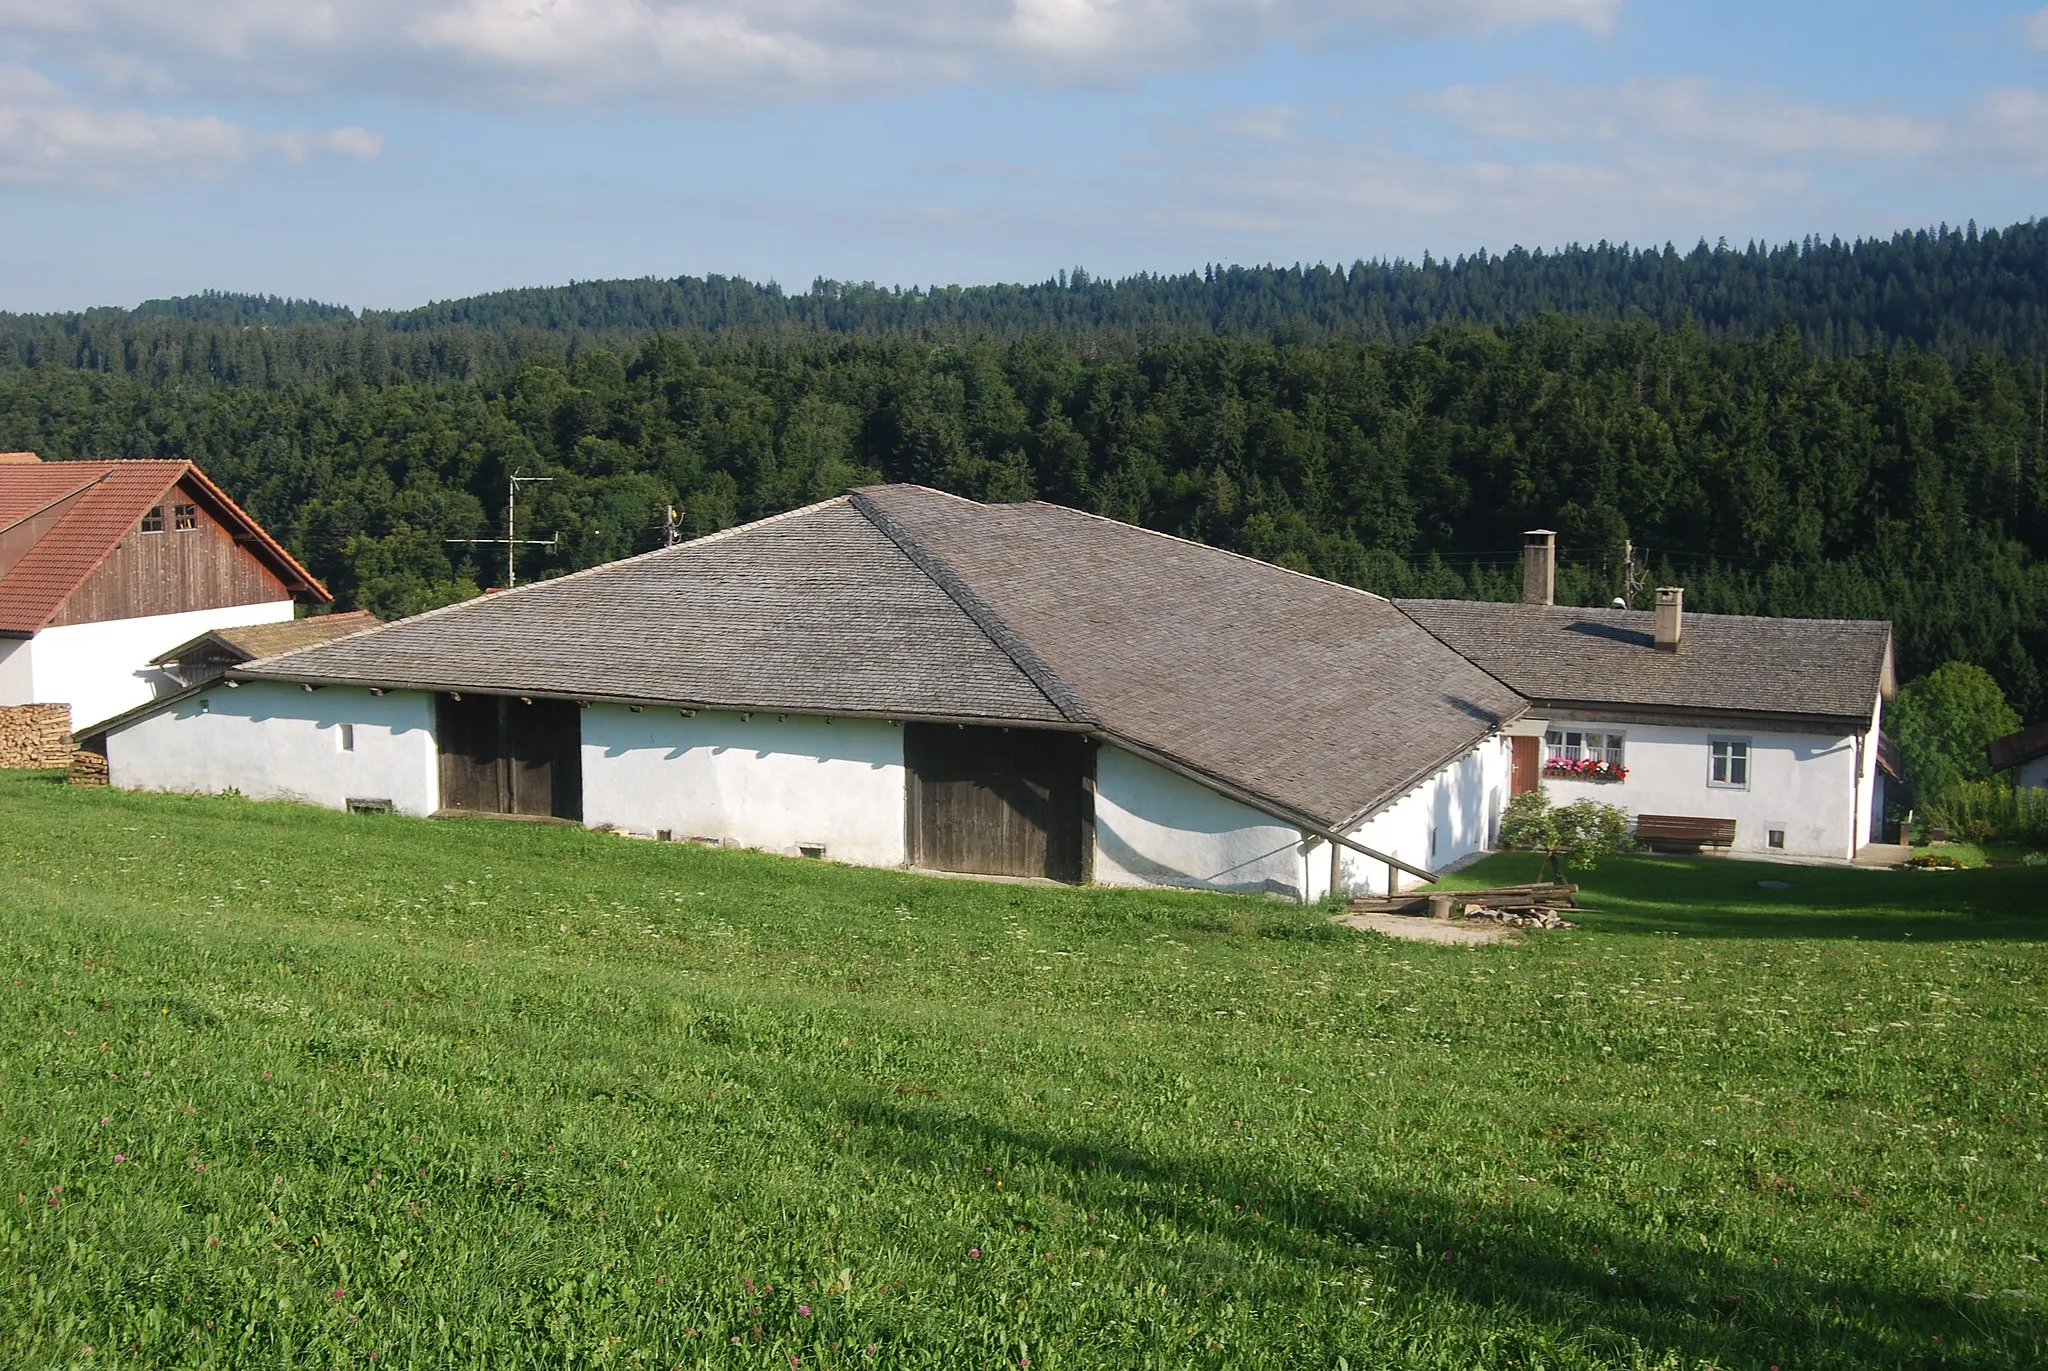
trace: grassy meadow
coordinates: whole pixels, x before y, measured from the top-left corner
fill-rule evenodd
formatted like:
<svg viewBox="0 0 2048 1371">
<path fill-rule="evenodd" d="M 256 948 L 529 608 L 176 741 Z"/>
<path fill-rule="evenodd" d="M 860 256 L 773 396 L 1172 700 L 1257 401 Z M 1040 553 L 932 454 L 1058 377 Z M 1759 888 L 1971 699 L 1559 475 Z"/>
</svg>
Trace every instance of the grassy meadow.
<svg viewBox="0 0 2048 1371">
<path fill-rule="evenodd" d="M 1828 1368 L 2048 1366 L 2048 1014 L 2048 869 L 1896 873 L 1619 858 L 1587 878 L 1581 928 L 1478 949 L 1410 944 L 1330 926 L 1324 913 L 1265 900 L 928 879 L 537 826 L 336 815 L 292 806 L 69 789 L 50 776 L 0 772 L 0 1200 L 0 1365 L 11 1367 L 1225 1367 Z M 1523 858 L 1495 857 L 1465 882 L 1524 877 Z"/>
</svg>

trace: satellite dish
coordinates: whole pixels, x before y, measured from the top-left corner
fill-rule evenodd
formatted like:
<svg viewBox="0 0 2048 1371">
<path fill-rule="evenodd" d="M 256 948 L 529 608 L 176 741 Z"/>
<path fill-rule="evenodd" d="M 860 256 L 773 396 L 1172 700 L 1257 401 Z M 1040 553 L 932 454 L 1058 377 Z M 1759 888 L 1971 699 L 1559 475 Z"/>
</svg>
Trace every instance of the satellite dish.
<svg viewBox="0 0 2048 1371">
<path fill-rule="evenodd" d="M 1617 596 L 1612 602 L 1612 607 L 1626 609 L 1627 607 L 1625 600 Z"/>
</svg>

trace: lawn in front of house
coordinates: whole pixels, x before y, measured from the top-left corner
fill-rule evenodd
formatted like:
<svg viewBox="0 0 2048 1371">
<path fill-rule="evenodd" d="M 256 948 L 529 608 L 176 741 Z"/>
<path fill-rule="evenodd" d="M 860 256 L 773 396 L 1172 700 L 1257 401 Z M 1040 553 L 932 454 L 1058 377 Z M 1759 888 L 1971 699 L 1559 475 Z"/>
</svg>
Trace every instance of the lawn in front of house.
<svg viewBox="0 0 2048 1371">
<path fill-rule="evenodd" d="M 1417 946 L 1333 928 L 1321 912 L 1260 899 L 992 885 L 627 840 L 573 829 L 344 815 L 229 799 L 125 795 L 0 773 L 0 1105 L 6 1117 L 0 1363 L 25 1366 L 834 1366 L 2017 1367 L 2047 1362 L 2043 1092 L 2048 919 L 2033 870 L 1887 874 L 1637 858 L 1586 875 L 1582 929 L 1482 949 Z"/>
</svg>

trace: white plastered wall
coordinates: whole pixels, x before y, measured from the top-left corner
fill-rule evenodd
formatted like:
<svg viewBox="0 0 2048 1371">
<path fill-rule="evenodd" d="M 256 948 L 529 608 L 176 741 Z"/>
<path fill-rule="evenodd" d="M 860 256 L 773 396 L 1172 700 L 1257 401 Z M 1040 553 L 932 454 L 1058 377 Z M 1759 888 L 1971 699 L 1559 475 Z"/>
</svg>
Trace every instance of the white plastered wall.
<svg viewBox="0 0 2048 1371">
<path fill-rule="evenodd" d="M 341 809 L 350 798 L 389 800 L 398 811 L 424 817 L 438 806 L 438 759 L 434 731 L 434 696 L 409 690 L 376 696 L 366 689 L 335 686 L 311 692 L 285 683 L 247 682 L 234 689 L 222 683 L 107 735 L 110 784 L 129 789 L 216 793 L 232 788 L 254 799 L 284 799 Z M 343 749 L 343 724 L 349 725 L 353 751 Z"/>
<path fill-rule="evenodd" d="M 7 698 L 7 680 L 0 677 L 0 703 L 69 703 L 74 733 L 180 688 L 180 684 L 161 668 L 149 665 L 151 659 L 209 630 L 291 620 L 295 605 L 288 599 L 231 607 L 46 628 L 30 640 L 28 699 Z"/>
<path fill-rule="evenodd" d="M 1465 751 L 1351 830 L 1348 836 L 1363 845 L 1428 871 L 1438 871 L 1472 854 L 1497 846 L 1499 825 L 1512 786 L 1511 746 L 1505 736 L 1493 735 Z M 1340 851 L 1340 894 L 1385 893 L 1392 878 L 1402 890 L 1422 885 L 1421 880 L 1347 849 Z M 1330 892 L 1329 846 L 1317 845 L 1308 856 L 1310 898 L 1320 898 Z"/>
<path fill-rule="evenodd" d="M 1628 778 L 1620 782 L 1595 782 L 1545 777 L 1542 786 L 1556 805 L 1588 797 L 1623 808 L 1632 816 L 1649 814 L 1736 820 L 1734 851 L 1847 860 L 1869 833 L 1869 783 L 1858 787 L 1859 735 L 1771 732 L 1750 726 L 1660 725 L 1552 718 L 1551 727 L 1623 733 Z M 1717 738 L 1749 742 L 1750 784 L 1740 789 L 1710 784 L 1711 742 Z M 1861 750 L 1864 771 L 1875 773 L 1875 738 Z M 1782 827 L 1787 838 L 1783 850 L 1768 847 L 1768 830 Z"/>
<path fill-rule="evenodd" d="M 33 694 L 33 639 L 0 638 L 0 707 L 37 703 Z"/>
<path fill-rule="evenodd" d="M 902 729 L 885 721 L 754 715 L 707 711 L 685 718 L 676 710 L 650 706 L 637 714 L 625 706 L 595 705 L 582 712 L 584 821 L 648 835 L 666 829 L 677 839 L 705 838 L 794 855 L 801 844 L 823 844 L 826 858 L 879 867 L 905 864 L 905 779 Z"/>
<path fill-rule="evenodd" d="M 1102 885 L 1159 886 L 1274 893 L 1301 898 L 1305 881 L 1304 852 L 1300 830 L 1118 747 L 1104 742 L 1098 750 L 1096 769 L 1094 879 Z"/>
</svg>

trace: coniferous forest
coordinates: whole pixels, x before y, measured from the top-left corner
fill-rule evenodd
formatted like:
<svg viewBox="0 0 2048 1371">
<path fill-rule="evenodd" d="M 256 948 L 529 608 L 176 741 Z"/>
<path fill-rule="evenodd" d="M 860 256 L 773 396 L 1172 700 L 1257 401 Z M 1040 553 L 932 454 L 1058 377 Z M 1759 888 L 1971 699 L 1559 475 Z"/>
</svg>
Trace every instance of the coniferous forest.
<svg viewBox="0 0 2048 1371">
<path fill-rule="evenodd" d="M 502 552 L 450 540 L 503 535 L 507 475 L 552 476 L 522 496 L 520 535 L 560 538 L 520 555 L 522 580 L 661 546 L 671 524 L 686 538 L 879 480 L 918 480 L 986 500 L 1046 497 L 1387 593 L 1513 597 L 1521 530 L 1540 524 L 1560 530 L 1562 599 L 1601 604 L 1622 592 L 1622 544 L 1633 542 L 1647 584 L 1683 584 L 1700 610 L 1894 619 L 1902 679 L 1954 659 L 1983 665 L 2029 721 L 2048 708 L 2048 221 L 1998 231 L 1942 230 L 1884 240 L 1673 252 L 1602 247 L 1324 270 L 1238 269 L 1103 282 L 1076 271 L 1037 286 L 896 291 L 819 282 L 804 296 L 730 279 L 589 283 L 368 315 L 303 301 L 217 294 L 72 315 L 0 316 L 0 445 L 57 457 L 166 455 L 196 459 L 353 605 L 406 614 L 503 582 Z"/>
</svg>

